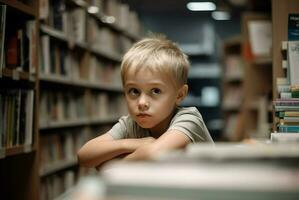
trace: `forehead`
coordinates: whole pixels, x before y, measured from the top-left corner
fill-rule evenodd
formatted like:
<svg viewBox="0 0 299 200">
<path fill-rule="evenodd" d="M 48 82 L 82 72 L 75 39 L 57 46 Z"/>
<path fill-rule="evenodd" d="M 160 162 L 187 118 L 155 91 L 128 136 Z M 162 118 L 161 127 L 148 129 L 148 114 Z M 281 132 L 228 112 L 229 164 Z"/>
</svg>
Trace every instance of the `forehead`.
<svg viewBox="0 0 299 200">
<path fill-rule="evenodd" d="M 154 83 L 154 82 L 163 84 L 168 85 L 173 85 L 174 81 L 172 75 L 169 73 L 164 71 L 156 70 L 158 69 L 146 68 L 139 68 L 138 70 L 133 68 L 129 68 L 125 74 L 125 80 L 124 78 L 125 84 L 132 82 L 145 83 Z"/>
</svg>

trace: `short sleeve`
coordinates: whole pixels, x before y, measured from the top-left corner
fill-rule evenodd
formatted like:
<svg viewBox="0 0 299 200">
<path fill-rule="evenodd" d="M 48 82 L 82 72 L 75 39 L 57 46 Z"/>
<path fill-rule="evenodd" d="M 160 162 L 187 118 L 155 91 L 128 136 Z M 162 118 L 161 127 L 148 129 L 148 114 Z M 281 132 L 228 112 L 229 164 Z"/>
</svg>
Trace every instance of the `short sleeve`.
<svg viewBox="0 0 299 200">
<path fill-rule="evenodd" d="M 137 123 L 129 116 L 122 116 L 118 121 L 110 130 L 109 133 L 114 139 L 120 139 L 133 138 L 137 138 L 148 137 L 149 135 L 149 131 L 144 129 L 137 125 Z"/>
<path fill-rule="evenodd" d="M 122 117 L 121 117 L 115 125 L 110 129 L 109 134 L 115 139 L 122 139 L 127 138 L 127 132 L 128 120 L 128 116 L 124 116 Z"/>
<path fill-rule="evenodd" d="M 196 142 L 210 142 L 214 143 L 207 128 L 203 120 L 201 115 L 198 110 L 194 107 L 189 107 L 191 108 L 180 108 L 180 109 L 173 118 L 170 124 L 170 126 L 168 130 L 174 129 L 179 131 L 183 133 L 190 138 L 191 141 L 195 143 Z"/>
</svg>

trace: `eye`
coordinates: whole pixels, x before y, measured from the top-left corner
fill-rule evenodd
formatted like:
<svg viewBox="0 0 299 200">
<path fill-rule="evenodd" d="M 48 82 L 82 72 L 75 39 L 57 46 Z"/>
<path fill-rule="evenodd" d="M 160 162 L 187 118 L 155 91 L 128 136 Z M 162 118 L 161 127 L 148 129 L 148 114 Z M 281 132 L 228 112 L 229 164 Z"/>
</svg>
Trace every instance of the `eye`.
<svg viewBox="0 0 299 200">
<path fill-rule="evenodd" d="M 152 94 L 156 95 L 161 94 L 161 89 L 157 88 L 154 88 L 151 90 Z"/>
<path fill-rule="evenodd" d="M 128 94 L 132 96 L 138 96 L 140 92 L 135 88 L 131 88 L 128 90 Z"/>
</svg>

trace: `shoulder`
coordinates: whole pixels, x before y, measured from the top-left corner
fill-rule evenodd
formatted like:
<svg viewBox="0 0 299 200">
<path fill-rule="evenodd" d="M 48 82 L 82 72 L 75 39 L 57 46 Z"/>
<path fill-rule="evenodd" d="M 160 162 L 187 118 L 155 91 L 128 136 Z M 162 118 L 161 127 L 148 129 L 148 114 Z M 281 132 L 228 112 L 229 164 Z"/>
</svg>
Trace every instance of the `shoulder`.
<svg viewBox="0 0 299 200">
<path fill-rule="evenodd" d="M 132 125 L 134 124 L 134 120 L 128 115 L 124 116 L 123 116 L 119 118 L 118 123 L 120 123 L 120 124 L 125 126 Z"/>
<path fill-rule="evenodd" d="M 169 129 L 175 129 L 180 131 L 188 136 L 193 142 L 204 141 L 212 141 L 211 137 L 207 128 L 204 122 L 200 113 L 196 107 L 186 107 L 184 108 L 178 108 L 177 113 L 176 113 L 171 121 Z"/>
<path fill-rule="evenodd" d="M 198 118 L 202 119 L 202 116 L 196 107 L 179 107 L 177 111 L 173 118 L 174 119 L 178 118 L 179 117 L 191 117 Z"/>
<path fill-rule="evenodd" d="M 113 126 L 110 132 L 114 137 L 115 139 L 130 138 L 139 138 L 147 136 L 147 132 L 143 129 L 134 121 L 130 115 L 126 115 L 119 118 L 118 122 Z"/>
</svg>

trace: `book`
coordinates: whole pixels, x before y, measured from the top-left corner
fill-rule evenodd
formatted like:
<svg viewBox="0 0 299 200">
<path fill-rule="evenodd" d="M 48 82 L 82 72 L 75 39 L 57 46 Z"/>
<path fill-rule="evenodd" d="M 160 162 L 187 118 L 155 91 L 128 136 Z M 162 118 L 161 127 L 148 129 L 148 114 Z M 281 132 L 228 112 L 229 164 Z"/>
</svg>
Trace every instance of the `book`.
<svg viewBox="0 0 299 200">
<path fill-rule="evenodd" d="M 286 105 L 295 106 L 299 106 L 299 98 L 279 98 L 281 99 L 277 99 L 273 101 L 274 105 Z"/>
<path fill-rule="evenodd" d="M 4 69 L 4 49 L 5 33 L 6 17 L 6 5 L 0 5 L 0 71 L 3 67 Z"/>
<path fill-rule="evenodd" d="M 36 24 L 34 20 L 33 20 L 26 22 L 26 34 L 28 38 L 29 42 L 29 52 L 28 56 L 29 62 L 29 70 L 28 68 L 29 73 L 34 74 L 36 73 L 37 65 L 37 61 L 36 57 L 37 51 L 37 46 L 36 42 L 37 42 L 36 28 Z"/>
<path fill-rule="evenodd" d="M 50 74 L 51 65 L 51 61 L 49 53 L 50 51 L 50 37 L 48 35 L 44 35 L 42 36 L 41 37 L 41 47 L 42 56 L 41 56 L 43 61 L 42 64 L 41 69 L 41 73 L 44 74 Z"/>
<path fill-rule="evenodd" d="M 20 66 L 20 41 L 19 43 L 20 32 L 18 31 L 16 31 L 7 39 L 6 44 L 6 60 L 5 58 L 6 63 L 6 67 L 13 69 L 18 68 L 16 67 Z"/>
<path fill-rule="evenodd" d="M 286 117 L 299 117 L 299 111 L 279 111 L 281 112 L 277 112 L 275 113 L 277 117 L 281 118 Z"/>
<path fill-rule="evenodd" d="M 170 199 L 191 200 L 200 197 L 205 200 L 210 199 L 239 199 L 246 196 L 250 199 L 266 199 L 270 198 L 279 199 L 297 199 L 299 182 L 294 177 L 294 173 L 298 172 L 297 164 L 299 152 L 298 144 L 273 144 L 260 143 L 248 145 L 240 143 L 234 143 L 226 144 L 216 143 L 215 146 L 204 144 L 194 144 L 188 145 L 186 150 L 182 151 L 171 151 L 158 158 L 153 162 L 148 161 L 144 162 L 128 162 L 118 161 L 110 162 L 104 165 L 100 173 L 102 180 L 107 184 L 107 197 L 115 200 L 124 198 L 133 199 L 149 199 L 153 200 L 158 199 Z"/>
<path fill-rule="evenodd" d="M 295 133 L 299 133 L 299 125 L 278 125 L 278 132 L 286 132 Z"/>
<path fill-rule="evenodd" d="M 44 21 L 48 20 L 49 14 L 49 0 L 40 0 L 39 3 L 39 16 L 40 20 L 44 20 Z"/>
<path fill-rule="evenodd" d="M 25 132 L 25 139 L 24 144 L 27 145 L 31 145 L 33 141 L 33 133 L 34 129 L 33 128 L 34 110 L 34 91 L 32 90 L 23 90 L 21 98 L 21 100 L 25 101 L 26 111 L 26 115 L 25 126 L 26 127 Z"/>
<path fill-rule="evenodd" d="M 253 20 L 248 22 L 249 38 L 250 43 L 252 52 L 255 57 L 265 57 L 270 56 L 270 50 L 272 46 L 272 28 L 271 21 L 267 20 Z"/>
<path fill-rule="evenodd" d="M 298 143 L 299 141 L 299 134 L 295 133 L 281 133 L 277 132 L 275 133 L 271 133 L 271 142 L 276 143 Z"/>
<path fill-rule="evenodd" d="M 291 85 L 299 85 L 299 41 L 289 41 L 288 44 L 288 75 L 290 82 Z"/>
<path fill-rule="evenodd" d="M 294 14 L 296 13 L 290 13 L 288 16 L 288 40 L 292 41 L 297 40 L 298 42 L 299 38 L 299 15 L 298 13 Z"/>
</svg>

